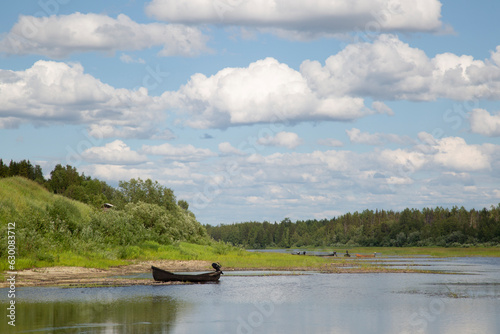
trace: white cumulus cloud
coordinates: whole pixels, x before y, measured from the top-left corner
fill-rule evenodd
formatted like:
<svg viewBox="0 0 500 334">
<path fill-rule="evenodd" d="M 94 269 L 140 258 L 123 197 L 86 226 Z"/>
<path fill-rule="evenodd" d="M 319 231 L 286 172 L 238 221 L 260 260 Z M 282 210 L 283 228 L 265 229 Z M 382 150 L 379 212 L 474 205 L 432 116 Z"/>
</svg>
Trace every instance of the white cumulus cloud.
<svg viewBox="0 0 500 334">
<path fill-rule="evenodd" d="M 323 67 L 320 62 L 308 60 L 304 61 L 301 66 L 301 72 L 308 82 L 311 89 L 317 91 L 320 96 L 327 96 L 334 93 L 355 96 L 371 97 L 379 99 L 396 100 L 413 100 L 430 101 L 440 98 L 447 98 L 457 100 L 470 100 L 482 98 L 500 99 L 500 67 L 496 61 L 498 57 L 499 49 L 491 55 L 491 60 L 477 60 L 467 55 L 456 55 L 449 53 L 439 54 L 430 59 L 421 49 L 411 47 L 406 43 L 402 42 L 397 36 L 384 34 L 380 36 L 371 43 L 357 43 L 348 45 L 340 52 L 327 58 Z M 375 110 L 391 113 L 389 108 L 377 102 L 372 105 Z"/>
<path fill-rule="evenodd" d="M 67 124 L 87 124 L 92 135 L 96 137 L 103 138 L 119 135 L 129 137 L 143 137 L 156 133 L 154 127 L 163 116 L 161 112 L 164 108 L 164 104 L 159 97 L 149 96 L 147 89 L 141 88 L 135 91 L 126 89 L 117 89 L 84 72 L 83 66 L 77 63 L 68 63 L 49 61 L 37 61 L 32 67 L 22 71 L 0 70 L 0 126 L 18 126 L 24 123 L 31 123 L 39 125 L 47 125 L 56 123 Z"/>
<path fill-rule="evenodd" d="M 142 163 L 147 161 L 147 157 L 134 151 L 130 149 L 130 147 L 120 140 L 116 140 L 112 142 L 100 147 L 93 147 L 86 150 L 82 153 L 82 156 L 85 160 L 93 163 L 126 165 Z"/>
<path fill-rule="evenodd" d="M 218 145 L 218 148 L 222 155 L 245 155 L 245 153 L 239 149 L 238 149 L 234 147 L 228 142 L 223 142 Z"/>
<path fill-rule="evenodd" d="M 39 54 L 54 58 L 64 58 L 73 53 L 94 51 L 110 53 L 119 50 L 142 50 L 157 46 L 163 47 L 157 55 L 164 56 L 194 56 L 209 50 L 206 45 L 208 38 L 198 28 L 176 24 L 166 24 L 160 23 L 140 24 L 121 13 L 116 19 L 102 14 L 83 14 L 78 12 L 70 15 L 53 15 L 49 17 L 20 16 L 18 21 L 0 42 L 0 52 L 16 55 L 31 54 Z"/>
<path fill-rule="evenodd" d="M 469 119 L 471 130 L 472 132 L 492 137 L 496 137 L 500 136 L 500 113 L 498 112 L 495 114 L 490 114 L 487 110 L 481 109 L 474 109 L 471 113 Z"/>
<path fill-rule="evenodd" d="M 440 19 L 441 15 L 441 3 L 437 0 L 422 0 L 418 1 L 404 0 L 399 1 L 387 0 L 352 0 L 348 1 L 340 0 L 332 0 L 328 1 L 316 0 L 307 1 L 299 0 L 248 0 L 226 1 L 200 0 L 179 2 L 174 0 L 153 0 L 146 7 L 146 13 L 158 19 L 170 22 L 193 24 L 214 24 L 266 29 L 278 35 L 296 39 L 314 38 L 319 36 L 352 31 L 362 31 L 376 29 L 383 32 L 392 31 L 406 31 L 410 32 L 421 31 L 430 32 L 439 30 L 442 26 Z"/>
<path fill-rule="evenodd" d="M 450 170 L 463 172 L 484 170 L 491 168 L 491 150 L 490 146 L 486 144 L 482 145 L 469 145 L 462 137 L 446 137 L 439 139 L 435 138 L 430 134 L 423 132 L 419 134 L 419 139 L 430 147 L 429 156 L 431 162 Z"/>
<path fill-rule="evenodd" d="M 332 93 L 327 96 L 319 97 L 315 90 L 310 87 L 308 81 L 301 73 L 280 62 L 273 58 L 267 58 L 251 63 L 247 68 L 226 68 L 209 77 L 199 73 L 192 76 L 188 83 L 175 92 L 167 92 L 163 95 L 164 99 L 169 101 L 171 108 L 187 112 L 191 115 L 185 122 L 189 126 L 197 128 L 224 128 L 230 126 L 268 122 L 296 122 L 316 120 L 350 121 L 376 112 L 366 107 L 362 98 L 342 95 Z"/>
</svg>

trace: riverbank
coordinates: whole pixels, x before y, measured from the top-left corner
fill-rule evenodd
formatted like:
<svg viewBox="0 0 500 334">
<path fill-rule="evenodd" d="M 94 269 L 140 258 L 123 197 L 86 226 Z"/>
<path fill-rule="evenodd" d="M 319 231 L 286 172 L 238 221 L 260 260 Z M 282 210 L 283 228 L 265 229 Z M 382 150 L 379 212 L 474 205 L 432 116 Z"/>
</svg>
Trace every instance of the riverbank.
<svg viewBox="0 0 500 334">
<path fill-rule="evenodd" d="M 179 282 L 157 282 L 152 279 L 136 278 L 129 278 L 135 274 L 142 274 L 150 272 L 152 266 L 175 272 L 200 272 L 213 270 L 210 261 L 190 260 L 185 261 L 173 260 L 144 261 L 105 269 L 78 267 L 64 267 L 60 266 L 28 269 L 17 272 L 16 279 L 16 287 L 46 286 L 87 287 L 117 286 L 184 284 Z M 308 271 L 318 271 L 324 273 L 338 274 L 347 273 L 430 273 L 426 270 L 412 269 L 410 262 L 402 269 L 395 269 L 376 258 L 359 260 L 355 258 L 347 259 L 346 258 L 323 258 L 324 263 L 312 266 L 302 265 L 276 266 L 228 267 L 222 269 L 227 273 L 233 271 L 283 271 L 297 273 Z M 7 288 L 9 283 L 5 280 L 0 283 L 0 288 Z"/>
<path fill-rule="evenodd" d="M 133 279 L 122 277 L 129 275 L 148 272 L 152 266 L 157 266 L 172 271 L 208 271 L 211 267 L 209 261 L 201 261 L 193 260 L 187 261 L 165 260 L 160 260 L 156 261 L 146 261 L 122 266 L 112 267 L 105 269 L 78 267 L 74 266 L 68 267 L 64 267 L 58 266 L 54 267 L 36 268 L 28 269 L 17 272 L 16 279 L 16 287 L 37 286 L 66 286 L 70 287 L 85 286 L 117 286 L 140 285 L 167 284 L 176 284 L 170 283 L 155 282 L 151 277 L 151 280 L 141 279 Z M 4 288 L 8 286 L 8 282 L 5 281 L 0 284 L 0 288 Z"/>
<path fill-rule="evenodd" d="M 352 256 L 346 259 L 338 248 L 339 257 L 327 257 L 309 256 L 315 252 L 332 253 L 332 249 L 307 249 L 308 256 L 290 255 L 293 250 L 273 250 L 249 252 L 225 246 L 216 253 L 213 247 L 182 243 L 177 248 L 150 250 L 146 253 L 147 259 L 120 260 L 118 264 L 107 263 L 107 266 L 100 266 L 102 262 L 94 260 L 66 261 L 63 253 L 60 258 L 60 263 L 50 266 L 33 267 L 18 271 L 16 277 L 16 286 L 66 286 L 70 287 L 85 286 L 115 286 L 177 284 L 156 282 L 152 279 L 139 279 L 129 278 L 134 274 L 142 274 L 150 272 L 151 265 L 175 272 L 197 272 L 212 271 L 211 262 L 220 262 L 225 272 L 235 271 L 264 270 L 296 272 L 313 271 L 336 274 L 353 273 L 429 273 L 429 270 L 416 269 L 413 264 L 414 260 L 428 256 L 441 258 L 464 257 L 487 257 L 498 256 L 500 251 L 499 247 L 483 248 L 479 247 L 473 248 L 369 248 L 353 247 L 348 249 Z M 366 254 L 377 253 L 376 257 L 356 259 L 355 253 Z M 3 271 L 4 278 L 0 282 L 0 288 L 8 287 L 6 271 Z M 74 263 L 85 264 L 79 267 Z M 397 267 L 391 261 L 397 261 Z"/>
</svg>

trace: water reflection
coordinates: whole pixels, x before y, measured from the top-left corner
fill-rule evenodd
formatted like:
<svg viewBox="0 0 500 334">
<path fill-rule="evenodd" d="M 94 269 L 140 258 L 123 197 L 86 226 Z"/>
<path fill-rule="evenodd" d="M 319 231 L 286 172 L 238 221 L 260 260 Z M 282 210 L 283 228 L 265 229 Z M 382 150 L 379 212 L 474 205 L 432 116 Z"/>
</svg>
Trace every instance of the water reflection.
<svg viewBox="0 0 500 334">
<path fill-rule="evenodd" d="M 19 290 L 16 332 L 39 333 L 304 333 L 460 333 L 500 333 L 500 259 L 472 259 L 423 260 L 415 264 L 447 269 L 460 274 L 404 274 L 388 273 L 366 274 L 328 274 L 314 273 L 306 275 L 272 276 L 224 275 L 219 284 L 199 285 L 143 286 L 107 288 L 64 289 L 58 288 L 24 288 Z M 4 320 L 0 325 L 0 333 L 7 333 L 7 325 Z M 5 291 L 1 291 L 0 300 L 5 307 Z"/>
<path fill-rule="evenodd" d="M 46 302 L 40 301 L 40 296 L 36 296 L 37 301 L 29 302 L 25 297 L 18 301 L 16 311 L 17 317 L 15 331 L 17 333 L 140 333 L 170 333 L 176 322 L 179 312 L 189 311 L 189 305 L 177 301 L 172 298 L 163 296 L 147 296 L 131 299 L 121 293 L 125 291 L 111 291 L 114 289 L 104 289 L 93 288 L 89 289 L 48 289 L 60 297 L 67 298 L 71 301 L 58 301 L 51 295 Z M 9 333 L 6 324 L 2 324 L 1 333 Z M 36 292 L 31 289 L 21 289 L 21 294 Z M 41 295 L 45 295 L 48 291 L 44 291 Z M 62 294 L 59 290 L 65 290 Z"/>
</svg>

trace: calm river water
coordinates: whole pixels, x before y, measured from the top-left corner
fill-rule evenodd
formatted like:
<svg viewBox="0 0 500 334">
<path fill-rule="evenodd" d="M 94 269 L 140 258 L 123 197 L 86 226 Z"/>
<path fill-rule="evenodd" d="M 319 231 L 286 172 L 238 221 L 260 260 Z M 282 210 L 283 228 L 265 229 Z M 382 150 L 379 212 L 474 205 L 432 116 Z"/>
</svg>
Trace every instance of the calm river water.
<svg viewBox="0 0 500 334">
<path fill-rule="evenodd" d="M 217 284 L 115 287 L 105 288 L 19 288 L 17 293 L 16 328 L 13 332 L 5 318 L 0 323 L 0 333 L 247 333 L 381 333 L 423 333 L 456 334 L 467 333 L 500 334 L 500 258 L 410 259 L 383 259 L 396 267 L 400 265 L 431 270 L 444 270 L 453 274 L 402 274 L 398 273 L 358 274 L 332 274 L 308 273 L 297 275 L 273 275 L 269 272 L 227 272 Z M 0 289 L 0 302 L 3 310 L 7 307 L 7 290 Z"/>
</svg>

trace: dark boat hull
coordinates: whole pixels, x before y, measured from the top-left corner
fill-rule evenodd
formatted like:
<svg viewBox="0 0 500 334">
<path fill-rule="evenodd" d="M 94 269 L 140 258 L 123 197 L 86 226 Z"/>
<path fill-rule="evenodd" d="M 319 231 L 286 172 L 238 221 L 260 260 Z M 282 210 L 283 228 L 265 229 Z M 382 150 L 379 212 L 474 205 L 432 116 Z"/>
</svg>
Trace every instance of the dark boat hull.
<svg viewBox="0 0 500 334">
<path fill-rule="evenodd" d="M 215 282 L 219 280 L 221 273 L 221 271 L 210 272 L 201 274 L 192 274 L 194 275 L 186 274 L 177 274 L 152 266 L 152 271 L 154 280 L 157 281 L 167 282 L 171 281 L 194 282 Z"/>
</svg>

